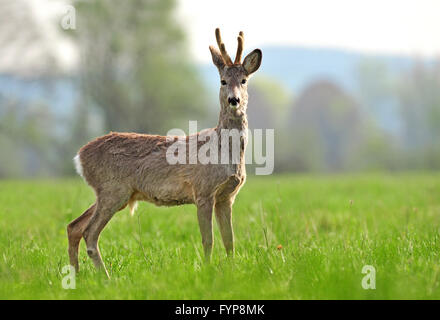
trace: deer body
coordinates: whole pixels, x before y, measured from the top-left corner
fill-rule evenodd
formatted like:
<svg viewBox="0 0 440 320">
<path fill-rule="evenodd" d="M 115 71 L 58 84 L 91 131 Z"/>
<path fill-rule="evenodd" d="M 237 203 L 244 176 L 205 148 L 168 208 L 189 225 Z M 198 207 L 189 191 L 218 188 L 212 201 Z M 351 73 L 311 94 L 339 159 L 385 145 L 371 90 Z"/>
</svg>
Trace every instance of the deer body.
<svg viewBox="0 0 440 320">
<path fill-rule="evenodd" d="M 213 241 L 212 226 L 212 211 L 214 210 L 224 245 L 228 255 L 233 255 L 232 205 L 239 190 L 245 181 L 246 177 L 244 154 L 247 140 L 247 119 L 246 115 L 247 99 L 247 86 L 244 81 L 260 66 L 262 52 L 257 49 L 246 57 L 244 63 L 232 63 L 225 50 L 217 28 L 216 33 L 220 51 L 210 47 L 214 63 L 219 70 L 222 81 L 220 96 L 221 110 L 217 127 L 203 131 L 204 135 L 215 136 L 221 139 L 221 131 L 235 129 L 243 133 L 240 143 L 239 161 L 235 163 L 220 164 L 214 163 L 200 164 L 202 163 L 170 164 L 167 160 L 167 150 L 176 140 L 162 136 L 132 133 L 113 133 L 100 137 L 81 148 L 75 160 L 79 172 L 96 193 L 96 202 L 79 217 L 68 225 L 69 251 L 70 263 L 78 270 L 78 250 L 81 237 L 86 241 L 87 252 L 97 268 L 101 268 L 108 274 L 102 261 L 98 246 L 99 234 L 114 214 L 129 205 L 133 211 L 137 201 L 147 201 L 160 206 L 171 206 L 189 204 L 196 204 L 198 218 L 206 260 L 210 259 Z M 185 138 L 186 150 L 190 150 L 191 139 L 199 138 L 200 133 Z M 240 44 L 242 51 L 243 36 L 240 32 L 237 56 L 241 59 Z M 197 150 L 208 142 L 198 139 Z M 225 150 L 218 150 L 219 155 Z M 226 152 L 230 153 L 232 146 Z"/>
<path fill-rule="evenodd" d="M 111 133 L 94 140 L 79 150 L 78 154 L 82 175 L 89 185 L 98 193 L 102 193 L 105 185 L 111 192 L 116 188 L 125 190 L 130 196 L 125 205 L 132 204 L 139 200 L 151 202 L 159 206 L 169 206 L 185 204 L 197 204 L 199 198 L 210 197 L 215 197 L 218 191 L 218 187 L 227 181 L 229 177 L 236 175 L 240 180 L 245 179 L 246 175 L 244 161 L 244 156 L 240 158 L 240 164 L 169 164 L 166 159 L 166 151 L 174 141 L 167 141 L 166 137 L 153 135 L 130 133 Z M 187 151 L 189 148 L 189 143 L 187 138 Z M 216 129 L 211 129 L 217 134 Z M 199 147 L 204 143 L 199 143 Z"/>
</svg>

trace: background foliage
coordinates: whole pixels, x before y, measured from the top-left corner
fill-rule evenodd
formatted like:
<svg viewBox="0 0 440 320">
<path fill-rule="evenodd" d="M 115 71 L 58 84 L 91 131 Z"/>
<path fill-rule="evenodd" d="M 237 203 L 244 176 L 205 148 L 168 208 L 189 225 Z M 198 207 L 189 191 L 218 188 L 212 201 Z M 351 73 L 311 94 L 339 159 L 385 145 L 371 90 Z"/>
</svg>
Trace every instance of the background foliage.
<svg viewBox="0 0 440 320">
<path fill-rule="evenodd" d="M 174 0 L 157 1 L 143 0 L 134 1 L 96 0 L 75 2 L 77 30 L 62 30 L 58 20 L 53 22 L 59 35 L 78 49 L 79 59 L 74 69 L 67 72 L 61 68 L 26 0 L 0 3 L 0 41 L 3 49 L 0 57 L 6 58 L 28 52 L 33 54 L 15 67 L 12 63 L 0 74 L 0 148 L 7 151 L 0 153 L 0 177 L 64 176 L 74 174 L 71 160 L 79 148 L 92 138 L 113 131 L 129 131 L 164 135 L 169 129 L 178 127 L 187 131 L 188 120 L 199 120 L 199 129 L 217 124 L 219 80 L 215 66 L 196 65 L 188 54 L 185 26 L 176 19 Z M 262 68 L 250 83 L 249 120 L 251 128 L 275 128 L 275 172 L 328 172 L 425 169 L 434 170 L 440 167 L 440 65 L 437 59 L 362 56 L 324 49 L 318 50 L 283 47 L 263 48 L 264 56 Z M 10 37 L 12 29 L 19 29 L 20 33 Z M 16 21 L 23 21 L 24 29 Z"/>
</svg>

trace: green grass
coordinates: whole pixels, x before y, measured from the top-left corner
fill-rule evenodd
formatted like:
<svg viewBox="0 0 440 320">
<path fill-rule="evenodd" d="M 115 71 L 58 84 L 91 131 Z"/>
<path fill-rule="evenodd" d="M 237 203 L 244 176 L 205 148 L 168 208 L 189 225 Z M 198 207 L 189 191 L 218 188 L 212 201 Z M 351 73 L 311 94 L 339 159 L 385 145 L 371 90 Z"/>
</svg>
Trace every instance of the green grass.
<svg viewBox="0 0 440 320">
<path fill-rule="evenodd" d="M 82 241 L 80 257 L 80 272 L 77 276 L 75 290 L 66 290 L 61 287 L 61 268 L 68 263 L 66 229 L 67 223 L 81 214 L 94 200 L 94 194 L 80 179 L 45 181 L 0 181 L 0 299 L 285 299 L 439 299 L 440 243 L 439 235 L 440 217 L 440 175 L 424 173 L 391 175 L 387 174 L 308 176 L 280 176 L 249 178 L 236 200 L 233 213 L 236 242 L 236 257 L 232 260 L 227 259 L 216 225 L 213 260 L 210 265 L 203 264 L 201 243 L 194 206 L 159 208 L 143 202 L 133 218 L 126 209 L 115 216 L 101 235 L 100 246 L 104 261 L 111 275 L 110 281 L 95 273 Z M 373 265 L 376 269 L 376 290 L 364 290 L 361 286 L 363 265 Z"/>
</svg>

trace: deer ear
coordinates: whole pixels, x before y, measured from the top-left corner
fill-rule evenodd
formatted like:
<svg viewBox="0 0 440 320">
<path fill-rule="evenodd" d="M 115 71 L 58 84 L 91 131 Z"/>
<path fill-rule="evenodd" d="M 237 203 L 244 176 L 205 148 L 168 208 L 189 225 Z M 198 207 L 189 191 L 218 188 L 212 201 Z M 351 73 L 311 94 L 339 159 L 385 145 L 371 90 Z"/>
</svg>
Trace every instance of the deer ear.
<svg viewBox="0 0 440 320">
<path fill-rule="evenodd" d="M 219 71 L 223 69 L 225 65 L 225 63 L 219 50 L 212 46 L 209 46 L 209 48 L 211 52 L 213 62 L 215 65 L 219 70 Z"/>
<path fill-rule="evenodd" d="M 242 64 L 247 74 L 249 75 L 257 71 L 261 64 L 262 58 L 262 53 L 260 49 L 255 49 L 250 53 L 246 56 Z"/>
</svg>

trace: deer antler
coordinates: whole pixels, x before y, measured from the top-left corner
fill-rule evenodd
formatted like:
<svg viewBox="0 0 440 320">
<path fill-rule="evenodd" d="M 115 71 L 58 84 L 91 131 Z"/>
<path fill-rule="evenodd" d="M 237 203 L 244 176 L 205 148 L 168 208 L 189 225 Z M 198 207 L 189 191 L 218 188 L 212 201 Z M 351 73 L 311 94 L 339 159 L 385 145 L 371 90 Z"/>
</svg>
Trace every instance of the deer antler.
<svg viewBox="0 0 440 320">
<path fill-rule="evenodd" d="M 234 63 L 232 63 L 232 61 L 226 50 L 224 43 L 222 41 L 219 28 L 216 28 L 215 32 L 217 43 L 221 53 L 223 59 L 226 65 L 230 66 L 234 64 L 241 64 L 241 59 L 243 51 L 244 35 L 243 31 L 239 31 L 239 36 L 237 37 L 238 43 L 237 51 Z"/>
<path fill-rule="evenodd" d="M 237 38 L 238 42 L 237 51 L 235 59 L 234 64 L 241 64 L 241 59 L 243 51 L 244 35 L 243 31 L 241 31 L 240 30 L 239 35 Z"/>
<path fill-rule="evenodd" d="M 217 43 L 224 61 L 226 65 L 232 65 L 232 61 L 230 57 L 226 51 L 224 43 L 222 41 L 219 28 L 216 28 L 215 32 Z"/>
</svg>

